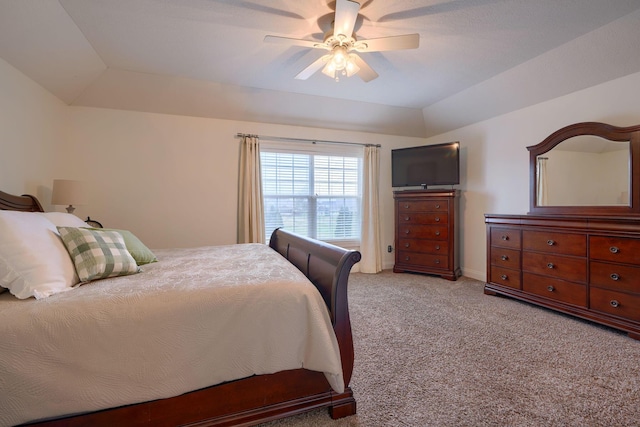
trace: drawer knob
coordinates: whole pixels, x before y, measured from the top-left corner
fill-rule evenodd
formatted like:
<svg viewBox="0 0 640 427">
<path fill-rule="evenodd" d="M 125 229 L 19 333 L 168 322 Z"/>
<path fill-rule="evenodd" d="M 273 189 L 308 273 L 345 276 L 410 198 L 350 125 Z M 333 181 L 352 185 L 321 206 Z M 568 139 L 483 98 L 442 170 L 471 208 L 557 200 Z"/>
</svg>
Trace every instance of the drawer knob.
<svg viewBox="0 0 640 427">
<path fill-rule="evenodd" d="M 501 260 L 506 261 L 510 258 L 506 255 L 502 255 L 501 258 Z"/>
<path fill-rule="evenodd" d="M 436 236 L 440 236 L 440 231 L 436 231 L 435 234 Z"/>
<path fill-rule="evenodd" d="M 437 203 L 435 206 L 436 209 L 439 209 L 440 207 L 439 203 L 438 205 Z"/>
<path fill-rule="evenodd" d="M 409 255 L 408 257 L 407 255 L 405 258 L 406 261 L 409 261 L 410 259 Z"/>
<path fill-rule="evenodd" d="M 409 207 L 408 203 L 407 205 L 406 203 L 404 206 L 405 209 L 408 209 Z"/>
<path fill-rule="evenodd" d="M 500 276 L 502 280 L 507 280 L 508 278 L 508 276 L 504 274 L 503 274 Z"/>
<path fill-rule="evenodd" d="M 505 241 L 509 240 L 509 236 L 505 235 L 502 235 L 501 238 L 504 242 Z"/>
<path fill-rule="evenodd" d="M 440 260 L 438 259 L 436 259 L 435 262 L 435 264 L 440 264 Z"/>
<path fill-rule="evenodd" d="M 618 248 L 614 246 L 613 246 L 609 248 L 610 252 L 614 254 L 618 253 L 619 252 L 619 248 Z"/>
<path fill-rule="evenodd" d="M 556 244 L 556 242 L 554 240 L 550 239 L 551 240 L 547 240 L 547 245 L 552 246 Z"/>
<path fill-rule="evenodd" d="M 405 221 L 409 221 L 410 217 L 406 216 L 405 219 Z"/>
<path fill-rule="evenodd" d="M 440 218 L 438 217 L 436 217 L 435 220 L 435 222 L 440 222 Z"/>
<path fill-rule="evenodd" d="M 409 243 L 405 243 L 405 247 L 408 248 L 410 247 L 410 244 Z"/>
<path fill-rule="evenodd" d="M 405 234 L 409 234 L 410 230 L 406 229 L 408 230 L 405 230 Z"/>
<path fill-rule="evenodd" d="M 551 269 L 555 268 L 555 265 L 552 263 L 548 263 L 547 266 L 550 270 Z"/>
<path fill-rule="evenodd" d="M 618 274 L 614 273 L 613 272 L 610 276 L 611 279 L 615 281 L 617 281 L 621 278 L 620 277 Z"/>
<path fill-rule="evenodd" d="M 438 245 L 436 245 L 435 248 L 435 250 L 440 250 L 440 246 Z"/>
<path fill-rule="evenodd" d="M 619 307 L 620 305 L 620 303 L 616 300 L 611 300 L 610 303 L 611 306 L 615 308 Z"/>
<path fill-rule="evenodd" d="M 554 292 L 555 290 L 555 288 L 553 286 L 549 285 L 548 287 L 547 285 L 547 290 L 550 292 Z"/>
</svg>

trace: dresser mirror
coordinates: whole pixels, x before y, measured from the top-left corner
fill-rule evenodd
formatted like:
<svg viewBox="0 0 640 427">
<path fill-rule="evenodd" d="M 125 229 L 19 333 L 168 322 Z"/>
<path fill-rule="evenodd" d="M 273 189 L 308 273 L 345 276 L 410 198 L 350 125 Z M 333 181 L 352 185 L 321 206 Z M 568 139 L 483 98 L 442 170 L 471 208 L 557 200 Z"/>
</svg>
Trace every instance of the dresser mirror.
<svg viewBox="0 0 640 427">
<path fill-rule="evenodd" d="M 538 206 L 630 206 L 629 194 L 630 180 L 629 160 L 631 155 L 629 141 L 613 141 L 594 136 L 581 135 L 567 139 L 544 154 L 536 156 L 536 198 Z"/>
<path fill-rule="evenodd" d="M 624 216 L 640 215 L 640 201 L 637 193 L 640 191 L 640 126 L 621 128 L 601 123 L 590 122 L 571 125 L 557 131 L 537 145 L 528 147 L 530 154 L 530 213 L 541 214 L 564 214 Z"/>
</svg>

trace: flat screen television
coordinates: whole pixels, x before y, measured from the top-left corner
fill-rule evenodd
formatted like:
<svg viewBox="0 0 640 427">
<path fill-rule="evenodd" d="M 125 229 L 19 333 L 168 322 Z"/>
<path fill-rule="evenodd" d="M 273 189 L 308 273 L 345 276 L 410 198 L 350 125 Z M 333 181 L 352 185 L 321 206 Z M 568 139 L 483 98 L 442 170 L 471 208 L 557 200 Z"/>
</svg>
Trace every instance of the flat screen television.
<svg viewBox="0 0 640 427">
<path fill-rule="evenodd" d="M 459 184 L 459 141 L 439 144 L 413 147 L 392 150 L 392 187 L 422 186 L 424 188 L 437 185 L 454 185 Z"/>
</svg>

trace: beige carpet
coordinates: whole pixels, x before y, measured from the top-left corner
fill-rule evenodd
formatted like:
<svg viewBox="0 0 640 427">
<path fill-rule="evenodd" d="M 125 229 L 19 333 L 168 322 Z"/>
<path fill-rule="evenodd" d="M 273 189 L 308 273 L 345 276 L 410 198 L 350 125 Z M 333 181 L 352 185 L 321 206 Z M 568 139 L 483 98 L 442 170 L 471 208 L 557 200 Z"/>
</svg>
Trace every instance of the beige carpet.
<svg viewBox="0 0 640 427">
<path fill-rule="evenodd" d="M 357 415 L 333 421 L 325 409 L 266 424 L 270 427 L 293 426 L 592 426 L 640 426 L 640 343 L 617 331 L 510 299 L 483 295 L 483 282 L 465 278 L 452 282 L 424 275 L 397 274 L 386 271 L 377 275 L 351 274 L 349 293 L 355 352 L 355 367 L 351 384 L 357 403 Z"/>
</svg>

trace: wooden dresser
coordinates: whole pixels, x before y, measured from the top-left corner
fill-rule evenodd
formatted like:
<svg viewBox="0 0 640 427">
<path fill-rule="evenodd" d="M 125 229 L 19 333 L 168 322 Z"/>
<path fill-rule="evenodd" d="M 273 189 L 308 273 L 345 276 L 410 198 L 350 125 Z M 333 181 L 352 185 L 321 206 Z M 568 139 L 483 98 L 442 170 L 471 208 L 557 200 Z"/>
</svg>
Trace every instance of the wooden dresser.
<svg viewBox="0 0 640 427">
<path fill-rule="evenodd" d="M 459 190 L 406 190 L 394 192 L 396 225 L 395 230 L 395 257 L 394 272 L 414 272 L 438 275 L 449 280 L 455 280 L 462 274 L 459 266 L 458 223 Z"/>
<path fill-rule="evenodd" d="M 624 330 L 633 338 L 640 339 L 640 218 L 604 217 L 594 216 L 500 215 L 486 214 L 485 219 L 487 230 L 487 281 L 484 294 L 499 294 L 515 298 Z"/>
</svg>

